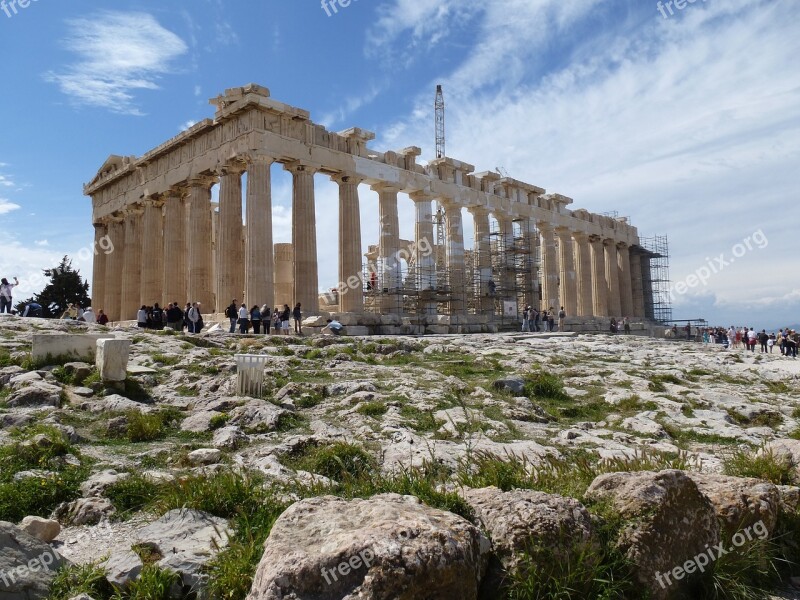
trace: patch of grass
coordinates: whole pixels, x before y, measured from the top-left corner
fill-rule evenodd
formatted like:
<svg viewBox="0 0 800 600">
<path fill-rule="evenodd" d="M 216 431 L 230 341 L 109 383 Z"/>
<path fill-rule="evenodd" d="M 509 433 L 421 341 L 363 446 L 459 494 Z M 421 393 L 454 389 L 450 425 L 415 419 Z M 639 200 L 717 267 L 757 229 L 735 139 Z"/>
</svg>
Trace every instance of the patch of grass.
<svg viewBox="0 0 800 600">
<path fill-rule="evenodd" d="M 124 438 L 133 443 L 148 442 L 163 439 L 174 430 L 185 416 L 178 410 L 171 407 L 166 407 L 156 412 L 146 413 L 135 410 L 129 410 L 124 413 L 127 423 L 124 433 Z"/>
<path fill-rule="evenodd" d="M 145 564 L 138 578 L 130 582 L 125 590 L 117 590 L 111 600 L 170 600 L 170 589 L 180 580 L 180 576 L 175 572 L 167 569 L 163 569 L 153 564 Z"/>
<path fill-rule="evenodd" d="M 199 391 L 195 388 L 190 387 L 185 385 L 178 385 L 175 389 L 179 396 L 184 397 L 195 397 L 199 396 Z"/>
<path fill-rule="evenodd" d="M 70 565 L 59 569 L 51 583 L 47 600 L 69 600 L 81 594 L 87 594 L 96 600 L 108 600 L 114 593 L 114 588 L 107 580 L 105 574 L 105 568 L 92 563 L 81 565 Z"/>
<path fill-rule="evenodd" d="M 322 475 L 334 480 L 357 479 L 374 473 L 376 468 L 375 459 L 360 446 L 344 442 L 337 442 L 331 445 L 319 446 L 307 446 L 301 453 L 286 460 L 288 466 L 296 470 L 302 470 Z"/>
<path fill-rule="evenodd" d="M 525 395 L 532 399 L 546 400 L 567 401 L 571 399 L 569 395 L 564 390 L 564 384 L 562 379 L 557 375 L 541 371 L 536 371 L 526 376 L 525 391 Z"/>
<path fill-rule="evenodd" d="M 156 483 L 138 473 L 131 473 L 129 477 L 119 480 L 107 488 L 104 495 L 110 500 L 116 509 L 119 516 L 125 518 L 147 507 L 157 496 L 160 490 L 164 488 L 166 484 L 162 483 Z"/>
<path fill-rule="evenodd" d="M 150 354 L 150 356 L 154 362 L 159 363 L 165 366 L 172 366 L 176 365 L 180 363 L 183 357 L 177 356 L 173 356 L 167 355 L 159 352 L 155 352 Z"/>
<path fill-rule="evenodd" d="M 212 432 L 225 426 L 230 419 L 230 415 L 227 413 L 221 413 L 214 416 L 210 419 L 209 428 Z"/>
<path fill-rule="evenodd" d="M 374 402 L 366 402 L 361 404 L 356 411 L 360 414 L 378 419 L 388 411 L 388 407 L 383 401 L 376 401 Z"/>
<path fill-rule="evenodd" d="M 754 418 L 749 418 L 730 408 L 725 411 L 737 424 L 743 427 L 766 427 L 775 428 L 782 424 L 784 418 L 778 412 L 764 412 L 757 414 Z"/>
<path fill-rule="evenodd" d="M 777 394 L 784 394 L 789 393 L 793 390 L 785 382 L 779 381 L 763 381 L 769 392 Z"/>
<path fill-rule="evenodd" d="M 437 421 L 432 410 L 424 411 L 414 406 L 405 403 L 400 410 L 401 416 L 407 420 L 406 424 L 419 433 L 435 431 L 444 423 L 440 421 Z"/>
<path fill-rule="evenodd" d="M 778 456 L 771 450 L 762 450 L 758 452 L 746 450 L 736 450 L 728 454 L 723 460 L 723 470 L 726 475 L 738 477 L 751 477 L 771 482 L 777 485 L 797 485 L 796 466 L 790 458 Z"/>
</svg>

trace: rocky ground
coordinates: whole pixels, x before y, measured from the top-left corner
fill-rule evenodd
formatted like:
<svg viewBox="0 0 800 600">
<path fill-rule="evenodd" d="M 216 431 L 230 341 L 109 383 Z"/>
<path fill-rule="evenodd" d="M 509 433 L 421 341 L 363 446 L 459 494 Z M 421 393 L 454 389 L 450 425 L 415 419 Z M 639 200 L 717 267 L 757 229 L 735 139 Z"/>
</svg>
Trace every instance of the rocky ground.
<svg viewBox="0 0 800 600">
<path fill-rule="evenodd" d="M 768 548 L 751 549 L 750 561 L 717 560 L 716 584 L 732 574 L 769 572 L 763 556 L 773 557 L 784 582 L 766 584 L 792 599 L 791 578 L 800 568 L 783 564 L 800 542 L 800 394 L 798 361 L 693 343 L 618 336 L 514 334 L 373 338 L 234 336 L 218 332 L 197 337 L 126 329 L 116 333 L 132 340 L 131 376 L 121 388 L 104 384 L 91 364 L 54 359 L 52 364 L 31 364 L 29 354 L 32 333 L 102 330 L 68 323 L 4 318 L 0 320 L 0 521 L 14 522 L 33 534 L 21 556 L 39 557 L 46 543 L 72 564 L 101 564 L 107 579 L 133 597 L 134 582 L 175 570 L 181 579 L 165 586 L 175 597 L 191 591 L 239 600 L 251 586 L 253 598 L 327 598 L 570 597 L 534 594 L 534 588 L 551 590 L 575 575 L 540 565 L 582 564 L 585 580 L 602 579 L 611 568 L 651 591 L 652 597 L 674 597 L 690 578 L 659 589 L 654 578 L 742 530 L 769 530 Z M 268 355 L 262 398 L 236 396 L 236 353 Z M 103 590 L 57 582 L 50 597 L 67 599 L 79 590 L 101 600 Z M 45 597 L 48 587 L 40 582 L 4 591 L 9 599 Z M 0 545 L 0 598 L 4 598 L 2 574 L 18 564 Z M 586 582 L 572 597 L 600 597 L 598 589 Z M 623 586 L 603 597 L 640 597 Z M 749 575 L 745 595 L 720 597 L 759 597 Z M 19 529 L 0 525 L 0 534 L 20 538 Z M 54 524 L 23 517 L 54 517 Z"/>
</svg>

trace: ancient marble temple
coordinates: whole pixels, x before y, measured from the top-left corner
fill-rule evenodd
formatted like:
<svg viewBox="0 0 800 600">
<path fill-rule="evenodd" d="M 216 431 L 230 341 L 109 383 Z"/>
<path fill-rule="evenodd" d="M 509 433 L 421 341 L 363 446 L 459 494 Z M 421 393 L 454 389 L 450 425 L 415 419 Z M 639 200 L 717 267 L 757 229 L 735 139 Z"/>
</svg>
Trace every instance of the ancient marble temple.
<svg viewBox="0 0 800 600">
<path fill-rule="evenodd" d="M 458 331 L 484 331 L 498 310 L 497 297 L 513 301 L 515 306 L 565 307 L 567 315 L 581 317 L 646 317 L 650 254 L 639 245 L 638 231 L 625 220 L 568 208 L 572 199 L 493 172 L 475 173 L 473 165 L 448 157 L 418 165 L 419 147 L 382 152 L 367 147 L 375 134 L 356 128 L 334 133 L 311 121 L 309 112 L 273 100 L 266 88 L 254 85 L 230 89 L 210 102 L 217 107 L 213 120 L 206 119 L 140 157 L 111 155 L 83 191 L 92 199 L 96 241 L 109 235 L 116 251 L 95 256 L 92 302 L 113 320 L 134 319 L 141 304 L 198 301 L 205 313 L 221 313 L 231 299 L 273 306 L 301 302 L 307 315 L 316 314 L 320 300 L 314 175 L 325 175 L 338 184 L 339 284 L 332 309 L 345 316 L 372 312 L 400 317 L 409 312 L 409 297 L 414 296 L 417 318 L 459 326 Z M 271 177 L 272 163 L 278 163 L 292 175 L 292 244 L 273 244 Z M 378 193 L 379 219 L 373 231 L 376 258 L 365 277 L 358 186 L 366 185 Z M 517 239 L 536 257 L 518 269 L 498 270 L 498 243 L 513 247 Z M 417 205 L 414 240 L 400 240 L 397 196 L 403 192 Z M 462 210 L 470 211 L 474 225 L 474 247 L 465 250 Z M 219 203 L 212 203 L 211 188 L 219 183 Z"/>
</svg>

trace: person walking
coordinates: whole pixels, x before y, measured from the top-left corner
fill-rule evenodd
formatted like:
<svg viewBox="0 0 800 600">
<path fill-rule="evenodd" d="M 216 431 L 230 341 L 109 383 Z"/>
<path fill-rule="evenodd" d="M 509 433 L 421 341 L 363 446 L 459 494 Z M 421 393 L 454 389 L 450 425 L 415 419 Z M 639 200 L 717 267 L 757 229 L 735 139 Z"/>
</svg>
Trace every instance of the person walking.
<svg viewBox="0 0 800 600">
<path fill-rule="evenodd" d="M 285 304 L 280 318 L 281 324 L 281 335 L 289 335 L 289 321 L 291 317 L 291 310 L 288 305 L 289 304 Z"/>
<path fill-rule="evenodd" d="M 747 335 L 748 347 L 751 352 L 755 352 L 755 348 L 757 341 L 757 335 L 752 327 L 748 331 Z"/>
<path fill-rule="evenodd" d="M 550 307 L 547 318 L 548 320 L 548 330 L 552 333 L 555 329 L 555 315 L 556 317 L 555 311 L 553 307 Z"/>
<path fill-rule="evenodd" d="M 4 312 L 11 315 L 12 307 L 12 289 L 20 284 L 17 277 L 13 277 L 14 281 L 13 285 L 5 278 L 0 279 L 0 315 Z"/>
<path fill-rule="evenodd" d="M 294 320 L 294 330 L 296 335 L 302 335 L 302 317 L 301 304 L 297 303 L 294 308 L 292 312 L 292 316 Z"/>
<path fill-rule="evenodd" d="M 253 334 L 260 334 L 260 330 L 262 319 L 260 309 L 258 305 L 254 305 L 251 309 L 250 314 L 250 319 L 253 329 Z"/>
<path fill-rule="evenodd" d="M 239 334 L 247 334 L 249 329 L 249 312 L 244 301 L 243 302 L 238 311 L 238 316 Z"/>
<path fill-rule="evenodd" d="M 561 306 L 561 307 L 558 314 L 558 330 L 559 332 L 564 331 L 564 325 L 566 314 L 564 307 L 565 306 Z"/>
<path fill-rule="evenodd" d="M 273 310 L 273 330 L 276 335 L 281 335 L 281 310 L 277 305 Z"/>
<path fill-rule="evenodd" d="M 541 314 L 542 327 L 544 328 L 544 331 L 549 331 L 549 317 L 547 309 L 544 309 Z"/>
<path fill-rule="evenodd" d="M 230 304 L 225 310 L 225 315 L 229 320 L 230 325 L 229 329 L 229 333 L 236 333 L 236 328 L 237 322 L 239 318 L 239 310 L 237 304 L 237 300 L 233 299 Z"/>
<path fill-rule="evenodd" d="M 530 330 L 529 326 L 530 306 L 524 306 L 522 314 L 522 332 L 526 332 Z"/>
<path fill-rule="evenodd" d="M 266 303 L 260 309 L 262 323 L 263 327 L 263 331 L 265 335 L 269 335 L 272 321 L 271 312 L 269 307 Z"/>
<path fill-rule="evenodd" d="M 790 330 L 786 338 L 786 351 L 785 355 L 788 357 L 797 358 L 798 343 L 800 340 L 798 334 L 795 330 Z"/>
<path fill-rule="evenodd" d="M 533 326 L 535 332 L 541 332 L 540 323 L 541 314 L 538 308 L 533 308 Z"/>
<path fill-rule="evenodd" d="M 762 331 L 758 335 L 758 340 L 760 344 L 762 354 L 768 352 L 768 347 L 769 336 L 763 328 Z"/>
<path fill-rule="evenodd" d="M 630 335 L 631 331 L 630 320 L 627 316 L 623 318 L 623 328 L 624 332 L 626 335 Z"/>
</svg>

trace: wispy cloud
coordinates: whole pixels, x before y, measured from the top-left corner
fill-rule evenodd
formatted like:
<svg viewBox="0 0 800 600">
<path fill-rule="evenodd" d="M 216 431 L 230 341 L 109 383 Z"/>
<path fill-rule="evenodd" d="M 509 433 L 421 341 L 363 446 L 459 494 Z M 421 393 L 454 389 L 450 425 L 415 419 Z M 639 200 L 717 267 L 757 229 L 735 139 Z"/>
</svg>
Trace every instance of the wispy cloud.
<svg viewBox="0 0 800 600">
<path fill-rule="evenodd" d="M 90 18 L 80 18 L 67 21 L 70 32 L 64 43 L 67 49 L 78 55 L 78 61 L 68 67 L 62 72 L 54 71 L 46 74 L 46 79 L 58 84 L 62 92 L 68 96 L 77 104 L 104 108 L 113 112 L 135 115 L 142 114 L 135 101 L 135 93 L 140 90 L 154 90 L 159 88 L 157 82 L 161 76 L 171 71 L 171 62 L 187 52 L 187 46 L 180 37 L 161 26 L 152 15 L 144 13 L 128 13 L 107 11 Z"/>
<path fill-rule="evenodd" d="M 41 247 L 45 247 L 49 246 L 49 244 L 48 240 L 44 239 L 45 240 L 37 240 L 33 243 L 37 246 Z"/>
<path fill-rule="evenodd" d="M 189 120 L 184 123 L 178 127 L 179 131 L 183 131 L 187 130 L 199 122 L 195 120 Z"/>
<path fill-rule="evenodd" d="M 0 198 L 0 215 L 3 215 L 19 209 L 21 208 L 20 205 L 14 203 L 6 199 Z"/>
</svg>

